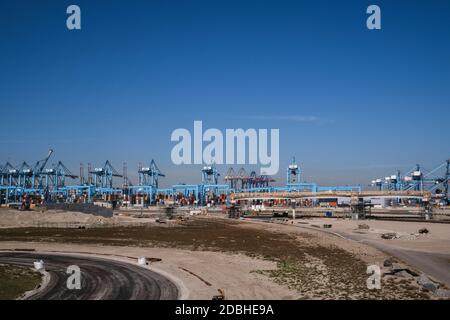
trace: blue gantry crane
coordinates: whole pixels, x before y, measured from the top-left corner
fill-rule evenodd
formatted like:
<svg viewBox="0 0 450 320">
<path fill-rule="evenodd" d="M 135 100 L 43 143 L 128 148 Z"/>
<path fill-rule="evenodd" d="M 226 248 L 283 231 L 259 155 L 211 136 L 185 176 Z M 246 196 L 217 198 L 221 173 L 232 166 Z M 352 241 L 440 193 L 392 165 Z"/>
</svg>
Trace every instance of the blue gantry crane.
<svg viewBox="0 0 450 320">
<path fill-rule="evenodd" d="M 289 164 L 286 171 L 287 171 L 287 175 L 286 180 L 288 185 L 298 183 L 300 180 L 300 169 L 296 162 L 295 157 L 293 157 L 292 160 L 291 164 Z"/>
<path fill-rule="evenodd" d="M 45 187 L 51 192 L 59 192 L 57 191 L 65 187 L 66 187 L 66 178 L 75 179 L 79 177 L 74 174 L 60 161 L 55 165 L 50 168 L 44 170 L 43 174 L 45 181 Z"/>
<path fill-rule="evenodd" d="M 4 165 L 1 172 L 1 184 L 0 189 L 2 192 L 1 201 L 7 203 L 11 201 L 16 202 L 20 196 L 26 193 L 41 194 L 43 187 L 42 174 L 43 170 L 54 150 L 50 149 L 47 155 L 44 159 L 38 161 L 32 166 L 25 162 L 24 161 L 18 169 L 11 165 L 9 162 Z"/>
<path fill-rule="evenodd" d="M 301 182 L 301 172 L 300 168 L 296 162 L 295 156 L 293 157 L 291 162 L 288 166 L 286 170 L 286 190 L 290 192 L 306 191 L 313 192 L 317 192 L 317 184 L 309 182 Z"/>
<path fill-rule="evenodd" d="M 207 165 L 202 168 L 202 184 L 206 185 L 209 184 L 218 184 L 218 181 L 220 174 L 217 169 L 214 163 L 210 164 L 212 165 Z"/>
<path fill-rule="evenodd" d="M 151 187 L 156 190 L 159 186 L 159 177 L 165 177 L 164 173 L 163 175 L 153 159 L 152 159 L 149 167 L 143 167 L 138 171 L 139 177 L 139 186 L 147 186 Z"/>
<path fill-rule="evenodd" d="M 149 199 L 148 204 L 154 204 L 155 202 L 159 187 L 159 178 L 165 176 L 158 167 L 153 158 L 148 167 L 140 167 L 138 170 L 138 185 L 136 186 L 129 185 L 127 189 L 131 191 L 130 194 L 141 194 L 147 196 Z"/>
<path fill-rule="evenodd" d="M 20 201 L 20 197 L 25 194 L 31 194 L 39 196 L 56 193 L 68 199 L 69 195 L 87 195 L 89 203 L 92 196 L 116 194 L 122 193 L 125 189 L 135 193 L 143 193 L 151 196 L 149 204 L 153 204 L 157 194 L 169 194 L 173 196 L 181 193 L 195 199 L 195 205 L 204 205 L 207 200 L 215 200 L 215 196 L 220 196 L 222 202 L 224 193 L 228 196 L 230 192 L 263 192 L 282 191 L 293 192 L 350 191 L 357 192 L 361 191 L 361 186 L 320 186 L 313 182 L 301 182 L 302 172 L 294 157 L 286 170 L 286 186 L 280 187 L 270 186 L 274 180 L 269 176 L 264 175 L 258 176 L 254 170 L 248 175 L 243 167 L 236 173 L 233 168 L 229 169 L 224 179 L 230 184 L 219 184 L 220 174 L 214 162 L 201 168 L 202 179 L 200 184 L 178 184 L 165 189 L 159 187 L 159 178 L 164 176 L 153 159 L 148 167 L 140 167 L 138 171 L 139 181 L 138 186 L 133 186 L 128 182 L 123 185 L 123 189 L 116 188 L 113 182 L 113 177 L 125 177 L 116 171 L 109 161 L 105 162 L 104 166 L 88 170 L 89 174 L 94 179 L 80 179 L 80 185 L 66 185 L 66 178 L 74 179 L 78 178 L 61 161 L 49 168 L 45 169 L 54 150 L 49 150 L 48 156 L 31 165 L 24 161 L 17 168 L 8 162 L 0 166 L 0 202 L 15 202 Z M 449 202 L 450 158 L 431 170 L 426 170 L 423 166 L 417 165 L 403 174 L 399 171 L 382 179 L 374 179 L 371 184 L 381 191 L 428 191 L 433 193 L 435 200 Z"/>
<path fill-rule="evenodd" d="M 101 195 L 106 194 L 121 193 L 122 190 L 114 187 L 113 180 L 114 177 L 123 177 L 123 175 L 118 172 L 111 164 L 108 159 L 102 167 L 97 167 L 92 171 L 90 171 L 94 178 L 93 185 L 94 183 L 96 193 Z"/>
<path fill-rule="evenodd" d="M 376 186 L 380 190 L 393 191 L 428 191 L 433 193 L 435 198 L 442 198 L 442 200 L 448 203 L 450 198 L 449 193 L 448 186 L 450 178 L 450 159 L 448 159 L 431 170 L 427 170 L 418 164 L 402 176 L 399 169 L 396 174 L 388 176 L 383 179 L 372 180 L 372 186 Z"/>
<path fill-rule="evenodd" d="M 204 205 L 206 202 L 206 198 L 209 194 L 216 195 L 216 196 L 222 193 L 228 195 L 230 191 L 229 185 L 225 184 L 219 184 L 219 177 L 220 175 L 214 162 L 210 163 L 212 164 L 206 165 L 202 168 L 202 183 L 199 187 L 199 195 L 200 205 Z"/>
<path fill-rule="evenodd" d="M 212 196 L 217 196 L 221 194 L 227 195 L 227 199 L 228 201 L 228 196 L 231 191 L 230 186 L 226 184 L 219 184 L 219 178 L 220 174 L 217 169 L 215 163 L 213 163 L 203 166 L 201 171 L 202 175 L 202 182 L 199 184 L 185 184 L 181 183 L 174 185 L 168 189 L 161 189 L 158 191 L 171 195 L 174 201 L 177 194 L 181 194 L 187 198 L 191 198 L 195 199 L 195 205 L 200 206 L 206 205 L 207 197 Z"/>
<path fill-rule="evenodd" d="M 17 186 L 17 181 L 19 174 L 19 170 L 14 167 L 11 163 L 7 162 L 3 167 L 1 173 L 1 185 L 4 186 Z"/>
</svg>

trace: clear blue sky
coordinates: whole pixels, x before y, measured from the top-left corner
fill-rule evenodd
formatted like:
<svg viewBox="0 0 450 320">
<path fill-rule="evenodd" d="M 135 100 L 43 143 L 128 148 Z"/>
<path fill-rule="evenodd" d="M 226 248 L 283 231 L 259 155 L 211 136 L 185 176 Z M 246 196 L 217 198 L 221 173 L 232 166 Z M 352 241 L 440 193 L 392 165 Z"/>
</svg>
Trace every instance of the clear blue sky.
<svg viewBox="0 0 450 320">
<path fill-rule="evenodd" d="M 0 164 L 8 160 L 17 164 L 24 160 L 32 162 L 43 157 L 49 148 L 55 149 L 53 161 L 61 160 L 76 173 L 80 162 L 91 162 L 98 166 L 108 159 L 121 171 L 122 161 L 128 161 L 129 176 L 134 177 L 138 162 L 149 163 L 153 157 L 168 177 L 162 181 L 163 185 L 179 182 L 198 182 L 200 178 L 199 166 L 175 167 L 170 161 L 170 133 L 177 128 L 192 128 L 194 120 L 203 120 L 204 127 L 225 128 L 280 128 L 280 183 L 284 183 L 284 170 L 292 155 L 296 156 L 305 172 L 304 179 L 324 184 L 366 184 L 373 178 L 386 175 L 397 169 L 407 170 L 417 162 L 429 168 L 450 157 L 450 0 L 385 1 L 297 1 L 231 0 L 85 1 L 0 1 L 0 105 L 1 115 L 0 138 Z M 382 12 L 382 31 L 369 31 L 366 27 L 366 7 L 371 4 L 380 5 Z M 82 9 L 82 31 L 66 30 L 66 7 L 77 3 Z M 219 167 L 224 175 L 227 168 Z"/>
</svg>

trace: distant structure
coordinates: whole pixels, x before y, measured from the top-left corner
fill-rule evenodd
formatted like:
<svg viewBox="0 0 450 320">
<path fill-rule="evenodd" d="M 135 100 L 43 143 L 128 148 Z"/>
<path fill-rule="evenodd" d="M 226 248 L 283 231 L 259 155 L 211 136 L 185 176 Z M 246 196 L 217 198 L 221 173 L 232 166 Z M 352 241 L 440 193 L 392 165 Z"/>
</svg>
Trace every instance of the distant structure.
<svg viewBox="0 0 450 320">
<path fill-rule="evenodd" d="M 117 171 L 108 160 L 100 167 L 92 167 L 91 163 L 87 163 L 87 178 L 85 177 L 84 164 L 80 163 L 80 171 L 78 176 L 73 173 L 60 161 L 55 164 L 46 166 L 54 151 L 50 149 L 46 157 L 31 165 L 24 161 L 17 168 L 8 162 L 0 166 L 0 203 L 18 203 L 25 196 L 30 196 L 50 202 L 54 201 L 63 202 L 92 202 L 97 200 L 114 201 L 127 198 L 130 203 L 138 203 L 143 206 L 154 205 L 169 200 L 174 202 L 185 201 L 190 205 L 195 206 L 227 204 L 231 194 L 247 193 L 251 194 L 278 193 L 282 194 L 308 192 L 312 195 L 337 192 L 356 194 L 361 192 L 361 186 L 320 186 L 313 182 L 302 181 L 301 177 L 302 171 L 294 156 L 286 169 L 286 186 L 277 187 L 272 185 L 275 180 L 266 175 L 258 175 L 252 170 L 249 175 L 243 167 L 236 172 L 234 168 L 229 168 L 223 179 L 225 183 L 220 183 L 220 174 L 214 162 L 201 167 L 201 182 L 197 184 L 191 184 L 179 183 L 167 188 L 161 188 L 159 179 L 165 177 L 153 159 L 148 166 L 144 166 L 140 163 L 138 169 L 138 183 L 134 186 L 128 175 L 127 163 L 123 162 L 122 174 Z M 422 191 L 432 193 L 434 199 L 449 203 L 450 159 L 430 170 L 426 170 L 418 164 L 404 175 L 398 170 L 395 174 L 373 180 L 372 185 L 380 192 L 389 192 Z M 117 184 L 117 178 L 122 178 L 122 184 Z M 72 183 L 79 178 L 79 184 Z"/>
</svg>

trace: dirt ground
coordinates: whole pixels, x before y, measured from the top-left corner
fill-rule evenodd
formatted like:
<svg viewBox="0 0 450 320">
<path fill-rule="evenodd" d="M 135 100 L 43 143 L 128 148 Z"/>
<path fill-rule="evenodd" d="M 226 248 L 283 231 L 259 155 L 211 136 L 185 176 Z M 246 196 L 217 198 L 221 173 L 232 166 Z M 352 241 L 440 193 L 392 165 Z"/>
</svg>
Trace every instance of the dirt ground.
<svg viewBox="0 0 450 320">
<path fill-rule="evenodd" d="M 245 255 L 215 252 L 208 252 L 184 250 L 172 248 L 158 248 L 115 246 L 101 246 L 93 244 L 70 244 L 26 242 L 8 242 L 0 241 L 0 251 L 11 250 L 28 250 L 32 249 L 42 253 L 69 253 L 86 254 L 133 263 L 137 263 L 137 257 L 143 257 L 161 259 L 157 262 L 150 262 L 149 268 L 164 275 L 177 285 L 181 294 L 181 299 L 202 299 L 209 300 L 215 295 L 219 294 L 218 289 L 224 290 L 226 299 L 285 299 L 290 300 L 299 298 L 298 293 L 272 281 L 266 276 L 254 272 L 254 270 L 271 270 L 276 268 L 276 263 L 266 260 L 251 258 Z"/>
<path fill-rule="evenodd" d="M 444 287 L 450 287 L 450 224 L 425 222 L 426 221 L 414 222 L 365 220 L 361 221 L 337 219 L 300 219 L 295 221 L 293 225 L 296 229 L 312 231 L 330 235 L 337 239 L 351 240 L 342 243 L 361 243 L 380 250 L 399 259 L 420 273 L 424 273 L 442 285 L 442 289 L 435 293 L 439 296 L 445 296 L 450 298 L 450 291 Z M 331 228 L 323 228 L 326 224 Z M 382 237 L 388 235 L 387 239 Z"/>
<path fill-rule="evenodd" d="M 387 243 L 392 243 L 399 247 L 411 250 L 416 250 L 446 254 L 450 254 L 450 224 L 446 224 L 423 222 L 384 221 L 378 220 L 367 220 L 321 219 L 307 219 L 303 220 L 298 220 L 297 223 L 306 223 L 310 226 L 316 226 L 323 227 L 323 224 L 332 224 L 332 229 L 329 230 L 351 235 L 352 234 L 363 234 L 368 239 L 378 240 Z M 388 240 L 381 239 L 381 235 L 385 233 L 394 233 L 398 236 L 394 239 Z M 428 233 L 419 233 L 419 229 L 428 229 Z M 359 228 L 360 225 L 366 225 L 368 229 Z"/>
<path fill-rule="evenodd" d="M 108 218 L 77 212 L 70 212 L 58 210 L 34 211 L 21 211 L 4 208 L 0 208 L 0 228 L 38 227 L 65 228 L 71 228 L 81 226 L 98 227 L 122 225 L 137 225 L 152 221 L 156 219 L 138 219 L 120 215 L 116 215 L 112 218 Z"/>
<path fill-rule="evenodd" d="M 241 221 L 213 218 L 192 218 L 187 221 L 183 221 L 166 224 L 149 223 L 137 226 L 127 226 L 107 223 L 107 227 L 90 227 L 86 229 L 68 228 L 0 228 L 0 249 L 14 249 L 20 241 L 24 245 L 42 250 L 59 250 L 61 246 L 65 246 L 66 251 L 81 250 L 102 254 L 114 251 L 121 251 L 125 257 L 135 250 L 144 250 L 149 253 L 160 254 L 162 270 L 176 276 L 193 277 L 207 286 L 206 291 L 200 287 L 185 279 L 181 281 L 190 292 L 189 298 L 208 298 L 217 293 L 217 289 L 223 289 L 228 293 L 230 298 L 269 299 L 426 299 L 431 297 L 428 293 L 420 290 L 414 280 L 383 274 L 382 290 L 369 290 L 366 285 L 367 277 L 366 271 L 369 264 L 381 265 L 388 256 L 375 249 L 363 244 L 359 244 L 330 235 L 318 234 L 313 230 L 300 231 L 294 227 L 279 226 L 275 224 L 250 223 Z"/>
</svg>

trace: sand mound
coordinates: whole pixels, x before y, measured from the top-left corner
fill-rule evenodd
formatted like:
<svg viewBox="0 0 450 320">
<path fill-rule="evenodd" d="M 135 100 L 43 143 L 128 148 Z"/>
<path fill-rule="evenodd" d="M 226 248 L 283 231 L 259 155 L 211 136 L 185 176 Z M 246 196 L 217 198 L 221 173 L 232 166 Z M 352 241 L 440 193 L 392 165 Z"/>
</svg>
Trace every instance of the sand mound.
<svg viewBox="0 0 450 320">
<path fill-rule="evenodd" d="M 20 211 L 9 209 L 0 209 L 0 228 L 34 227 L 66 227 L 89 226 L 97 226 L 114 224 L 116 218 L 107 218 L 79 212 L 71 212 L 55 210 L 43 211 Z"/>
</svg>

